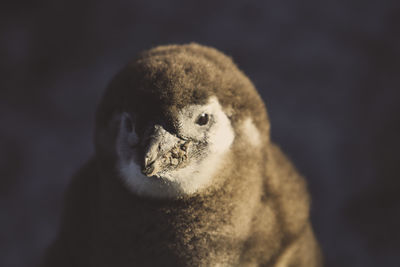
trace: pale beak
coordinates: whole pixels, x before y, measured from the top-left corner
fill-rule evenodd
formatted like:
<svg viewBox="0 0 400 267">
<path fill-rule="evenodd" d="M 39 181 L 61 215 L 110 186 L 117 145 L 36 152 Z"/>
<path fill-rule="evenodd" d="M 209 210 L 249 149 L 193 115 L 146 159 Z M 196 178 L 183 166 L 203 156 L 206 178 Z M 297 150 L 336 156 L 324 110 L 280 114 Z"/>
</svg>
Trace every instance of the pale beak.
<svg viewBox="0 0 400 267">
<path fill-rule="evenodd" d="M 163 127 L 159 125 L 155 125 L 151 134 L 150 135 L 147 146 L 145 150 L 144 159 L 144 164 L 142 169 L 142 173 L 148 177 L 156 175 L 168 169 L 175 168 L 183 163 L 187 159 L 187 155 L 191 141 L 186 141 L 166 131 Z"/>
</svg>

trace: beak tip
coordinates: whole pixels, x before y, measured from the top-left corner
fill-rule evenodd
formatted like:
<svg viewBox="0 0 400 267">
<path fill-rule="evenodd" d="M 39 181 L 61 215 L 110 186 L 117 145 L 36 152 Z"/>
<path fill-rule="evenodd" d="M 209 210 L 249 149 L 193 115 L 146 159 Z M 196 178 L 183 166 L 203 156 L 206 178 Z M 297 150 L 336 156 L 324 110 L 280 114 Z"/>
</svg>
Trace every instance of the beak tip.
<svg viewBox="0 0 400 267">
<path fill-rule="evenodd" d="M 147 164 L 142 168 L 141 172 L 148 177 L 150 177 L 154 175 L 155 173 L 155 168 L 154 164 Z"/>
</svg>

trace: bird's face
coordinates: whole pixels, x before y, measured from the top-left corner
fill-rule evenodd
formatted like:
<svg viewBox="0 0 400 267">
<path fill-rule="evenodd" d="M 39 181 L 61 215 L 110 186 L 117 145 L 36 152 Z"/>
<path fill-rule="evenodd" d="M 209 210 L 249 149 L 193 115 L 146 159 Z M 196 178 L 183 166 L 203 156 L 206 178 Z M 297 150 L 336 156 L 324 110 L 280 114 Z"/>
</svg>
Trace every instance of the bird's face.
<svg viewBox="0 0 400 267">
<path fill-rule="evenodd" d="M 139 122 L 141 114 L 130 112 L 124 112 L 119 115 L 119 130 L 116 144 L 117 158 L 117 168 L 121 177 L 130 190 L 141 195 L 149 195 L 155 197 L 173 197 L 193 194 L 209 186 L 212 182 L 213 178 L 221 169 L 229 153 L 230 147 L 234 139 L 234 132 L 230 121 L 216 97 L 210 97 L 204 105 L 195 104 L 186 106 L 173 113 L 173 118 L 169 118 L 169 121 L 174 121 L 174 130 L 169 129 L 166 122 L 160 120 Z"/>
</svg>

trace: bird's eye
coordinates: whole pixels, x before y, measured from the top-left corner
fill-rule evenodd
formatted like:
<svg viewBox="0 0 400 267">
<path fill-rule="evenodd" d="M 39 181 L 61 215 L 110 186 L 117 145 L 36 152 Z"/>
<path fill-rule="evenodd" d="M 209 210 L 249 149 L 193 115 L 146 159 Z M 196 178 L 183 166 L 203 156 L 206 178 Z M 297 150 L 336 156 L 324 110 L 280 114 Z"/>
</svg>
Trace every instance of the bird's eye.
<svg viewBox="0 0 400 267">
<path fill-rule="evenodd" d="M 196 123 L 197 124 L 201 126 L 206 125 L 208 123 L 209 119 L 209 115 L 207 113 L 203 113 L 197 118 Z"/>
</svg>

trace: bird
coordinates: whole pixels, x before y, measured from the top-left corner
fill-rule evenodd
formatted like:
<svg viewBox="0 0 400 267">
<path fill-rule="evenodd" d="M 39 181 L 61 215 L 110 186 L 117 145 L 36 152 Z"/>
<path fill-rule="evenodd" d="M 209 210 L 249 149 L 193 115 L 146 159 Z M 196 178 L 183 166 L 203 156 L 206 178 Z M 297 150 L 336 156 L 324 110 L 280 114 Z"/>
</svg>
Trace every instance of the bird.
<svg viewBox="0 0 400 267">
<path fill-rule="evenodd" d="M 48 249 L 43 261 L 43 266 L 281 266 L 322 266 L 322 253 L 310 221 L 310 198 L 306 181 L 279 147 L 270 139 L 270 122 L 265 104 L 251 81 L 228 56 L 214 48 L 195 43 L 158 46 L 142 52 L 122 69 L 109 83 L 97 108 L 94 131 L 94 154 L 75 174 L 67 190 L 60 228 L 55 240 Z"/>
</svg>

